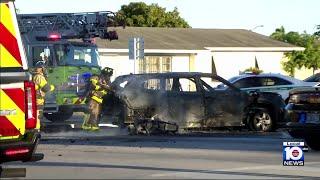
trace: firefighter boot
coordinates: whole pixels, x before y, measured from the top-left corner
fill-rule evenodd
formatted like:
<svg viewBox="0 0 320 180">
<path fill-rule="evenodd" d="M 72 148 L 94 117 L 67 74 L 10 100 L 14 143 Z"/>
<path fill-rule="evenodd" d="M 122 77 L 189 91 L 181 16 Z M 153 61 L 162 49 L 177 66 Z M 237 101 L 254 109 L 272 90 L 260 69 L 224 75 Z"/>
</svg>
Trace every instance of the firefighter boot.
<svg viewBox="0 0 320 180">
<path fill-rule="evenodd" d="M 90 130 L 92 131 L 96 131 L 100 130 L 100 129 L 98 125 L 92 125 Z"/>
<path fill-rule="evenodd" d="M 91 130 L 91 126 L 89 123 L 88 125 L 89 115 L 87 114 L 84 115 L 84 120 L 82 126 L 81 126 L 83 130 Z"/>
</svg>

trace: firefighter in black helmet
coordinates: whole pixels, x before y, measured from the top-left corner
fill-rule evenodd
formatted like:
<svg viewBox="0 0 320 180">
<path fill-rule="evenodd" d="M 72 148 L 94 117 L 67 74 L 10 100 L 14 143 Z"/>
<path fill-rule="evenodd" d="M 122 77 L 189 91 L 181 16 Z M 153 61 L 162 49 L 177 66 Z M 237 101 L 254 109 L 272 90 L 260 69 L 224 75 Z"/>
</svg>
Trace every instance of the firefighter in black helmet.
<svg viewBox="0 0 320 180">
<path fill-rule="evenodd" d="M 83 122 L 82 129 L 87 130 L 99 130 L 99 126 L 98 125 L 101 112 L 103 98 L 110 90 L 111 92 L 111 83 L 110 79 L 113 74 L 113 69 L 108 67 L 107 67 L 103 69 L 102 70 L 100 74 L 101 75 L 93 75 L 90 79 L 90 90 L 88 99 L 89 99 L 88 105 L 89 115 L 86 115 Z"/>
<path fill-rule="evenodd" d="M 45 70 L 45 61 L 38 61 L 35 65 L 35 67 L 33 73 L 33 77 L 32 79 L 35 85 L 36 95 L 36 100 L 38 111 L 38 120 L 41 120 L 43 116 L 43 105 L 44 107 L 46 93 L 52 92 L 55 89 L 53 85 L 51 85 L 47 82 Z"/>
</svg>

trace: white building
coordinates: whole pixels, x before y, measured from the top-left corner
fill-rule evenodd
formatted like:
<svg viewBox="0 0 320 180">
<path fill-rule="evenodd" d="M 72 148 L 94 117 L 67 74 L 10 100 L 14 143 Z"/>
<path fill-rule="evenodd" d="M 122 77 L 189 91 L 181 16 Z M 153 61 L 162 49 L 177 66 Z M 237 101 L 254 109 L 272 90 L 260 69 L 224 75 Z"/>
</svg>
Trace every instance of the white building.
<svg viewBox="0 0 320 180">
<path fill-rule="evenodd" d="M 251 31 L 238 29 L 204 29 L 182 28 L 163 28 L 141 27 L 127 27 L 124 29 L 120 28 L 116 28 L 120 39 L 113 41 L 108 41 L 97 39 L 97 43 L 101 60 L 101 66 L 114 68 L 114 77 L 125 74 L 134 73 L 173 72 L 204 72 L 211 73 L 216 71 L 217 74 L 227 79 L 238 74 L 248 68 L 255 66 L 255 58 L 257 60 L 259 67 L 264 72 L 283 73 L 281 62 L 285 52 L 294 51 L 301 51 L 305 49 L 289 44 L 274 40 L 266 36 L 255 33 Z M 144 37 L 145 59 L 138 61 L 129 60 L 128 53 L 128 39 L 134 37 Z"/>
</svg>

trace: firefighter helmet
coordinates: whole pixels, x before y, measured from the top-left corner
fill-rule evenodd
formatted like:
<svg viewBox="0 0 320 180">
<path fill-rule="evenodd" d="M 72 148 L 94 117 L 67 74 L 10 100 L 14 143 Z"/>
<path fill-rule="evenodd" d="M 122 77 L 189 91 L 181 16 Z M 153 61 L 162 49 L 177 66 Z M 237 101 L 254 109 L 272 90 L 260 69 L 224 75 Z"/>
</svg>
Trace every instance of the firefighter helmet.
<svg viewBox="0 0 320 180">
<path fill-rule="evenodd" d="M 43 61 L 37 61 L 35 65 L 35 70 L 34 68 L 35 73 L 44 73 L 45 71 L 45 62 Z"/>
<path fill-rule="evenodd" d="M 37 61 L 35 65 L 35 68 L 44 68 L 45 66 L 45 62 L 43 61 Z"/>
<path fill-rule="evenodd" d="M 111 76 L 113 75 L 113 69 L 108 67 L 106 67 L 102 69 L 101 73 L 102 75 Z"/>
</svg>

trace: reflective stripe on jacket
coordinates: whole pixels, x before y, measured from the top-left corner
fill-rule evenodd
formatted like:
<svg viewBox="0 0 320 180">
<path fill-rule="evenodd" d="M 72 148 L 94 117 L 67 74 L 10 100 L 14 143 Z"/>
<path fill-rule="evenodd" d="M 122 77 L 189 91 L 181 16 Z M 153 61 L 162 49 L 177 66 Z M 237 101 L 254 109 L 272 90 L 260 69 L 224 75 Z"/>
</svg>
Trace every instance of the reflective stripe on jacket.
<svg viewBox="0 0 320 180">
<path fill-rule="evenodd" d="M 102 103 L 103 99 L 103 95 L 104 97 L 107 93 L 108 85 L 102 83 L 102 79 L 101 79 L 97 76 L 92 76 L 90 79 L 91 84 L 92 88 L 91 94 L 91 98 L 99 103 Z"/>
<path fill-rule="evenodd" d="M 35 88 L 37 93 L 37 97 L 36 97 L 38 106 L 39 105 L 43 105 L 44 103 L 45 92 L 46 93 L 54 90 L 54 86 L 50 86 L 47 81 L 43 74 L 37 74 L 33 76 L 33 81 L 35 84 Z"/>
</svg>

